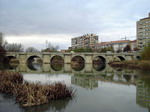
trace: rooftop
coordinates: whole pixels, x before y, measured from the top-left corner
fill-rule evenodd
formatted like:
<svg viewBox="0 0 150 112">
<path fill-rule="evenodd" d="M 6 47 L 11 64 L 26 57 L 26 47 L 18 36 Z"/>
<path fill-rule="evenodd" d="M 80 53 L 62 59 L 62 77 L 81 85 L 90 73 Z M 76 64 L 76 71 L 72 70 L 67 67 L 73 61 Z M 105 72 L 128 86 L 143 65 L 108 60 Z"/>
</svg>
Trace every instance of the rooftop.
<svg viewBox="0 0 150 112">
<path fill-rule="evenodd" d="M 99 43 L 97 44 L 103 46 L 106 45 L 114 44 L 123 43 L 127 43 L 131 41 L 129 40 L 120 40 L 116 41 L 104 42 Z"/>
<path fill-rule="evenodd" d="M 150 19 L 150 13 L 147 15 L 149 16 L 141 19 L 140 20 Z"/>
</svg>

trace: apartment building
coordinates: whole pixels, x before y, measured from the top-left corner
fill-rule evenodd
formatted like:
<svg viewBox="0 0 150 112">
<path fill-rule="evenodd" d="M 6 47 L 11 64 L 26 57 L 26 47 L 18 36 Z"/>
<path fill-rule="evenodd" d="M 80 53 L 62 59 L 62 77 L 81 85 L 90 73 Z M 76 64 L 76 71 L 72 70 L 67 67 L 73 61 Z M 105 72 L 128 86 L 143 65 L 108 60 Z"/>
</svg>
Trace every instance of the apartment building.
<svg viewBox="0 0 150 112">
<path fill-rule="evenodd" d="M 137 22 L 137 45 L 138 49 L 141 49 L 139 50 L 143 49 L 144 46 L 149 42 L 150 42 L 150 14 L 149 12 L 149 16 L 145 18 L 143 18 L 138 21 Z"/>
<path fill-rule="evenodd" d="M 71 39 L 71 45 L 72 49 L 81 48 L 92 48 L 93 46 L 94 45 L 98 43 L 98 36 L 94 34 L 88 34 L 86 35 L 85 35 L 77 37 Z"/>
</svg>

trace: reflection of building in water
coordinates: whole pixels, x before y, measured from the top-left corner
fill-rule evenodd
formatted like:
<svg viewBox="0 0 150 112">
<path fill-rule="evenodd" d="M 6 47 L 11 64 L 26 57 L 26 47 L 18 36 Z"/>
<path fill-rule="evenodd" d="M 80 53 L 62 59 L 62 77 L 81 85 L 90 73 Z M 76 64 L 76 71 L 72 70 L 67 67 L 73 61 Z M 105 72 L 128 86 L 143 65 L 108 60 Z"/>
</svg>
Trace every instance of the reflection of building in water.
<svg viewBox="0 0 150 112">
<path fill-rule="evenodd" d="M 71 83 L 85 88 L 92 88 L 90 89 L 98 87 L 98 81 L 109 82 L 117 84 L 130 85 L 135 85 L 136 83 L 136 79 L 134 74 L 123 74 L 125 75 L 120 74 L 120 75 L 112 73 L 107 73 L 103 74 L 96 75 L 90 74 L 77 74 L 71 77 Z"/>
<path fill-rule="evenodd" d="M 146 85 L 145 84 L 143 81 L 137 81 L 137 98 L 136 96 L 137 104 L 138 104 L 143 107 L 145 107 L 150 108 L 150 90 L 148 86 Z"/>
<path fill-rule="evenodd" d="M 93 79 L 87 78 L 89 77 L 84 77 L 72 76 L 71 79 L 71 83 L 82 87 L 85 88 L 90 88 L 91 89 L 99 87 L 98 86 L 98 81 Z"/>
<path fill-rule="evenodd" d="M 136 84 L 136 80 L 135 75 L 131 73 L 132 74 L 122 74 L 108 73 L 104 73 L 106 74 L 97 75 L 95 76 L 96 80 L 100 80 L 105 82 L 109 82 L 118 84 L 129 85 L 135 85 Z"/>
</svg>

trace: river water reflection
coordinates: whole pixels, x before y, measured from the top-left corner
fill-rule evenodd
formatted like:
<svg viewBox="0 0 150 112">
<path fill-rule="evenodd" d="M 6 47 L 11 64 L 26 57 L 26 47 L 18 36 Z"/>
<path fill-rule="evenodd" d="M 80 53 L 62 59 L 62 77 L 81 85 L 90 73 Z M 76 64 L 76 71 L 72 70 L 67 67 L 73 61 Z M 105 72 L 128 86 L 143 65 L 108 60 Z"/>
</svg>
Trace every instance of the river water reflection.
<svg viewBox="0 0 150 112">
<path fill-rule="evenodd" d="M 72 66 L 69 64 L 64 64 L 58 66 L 56 65 L 52 66 L 49 64 L 38 65 L 38 64 L 31 65 L 33 66 L 20 65 L 17 67 L 8 67 L 6 69 L 11 68 L 10 71 L 14 71 L 21 72 L 25 80 L 31 82 L 36 82 L 34 83 L 40 82 L 44 84 L 47 83 L 61 82 L 66 84 L 67 86 L 72 87 L 76 90 L 76 95 L 75 99 L 71 100 L 62 100 L 52 101 L 49 103 L 39 106 L 22 108 L 17 104 L 12 96 L 4 94 L 0 94 L 0 112 L 150 112 L 150 79 L 147 75 L 143 76 L 139 75 L 142 73 L 130 70 L 114 69 L 107 65 L 102 67 L 98 67 L 98 69 L 94 68 L 98 66 L 94 66 L 86 63 L 83 69 L 78 69 L 76 66 L 76 69 L 72 69 Z"/>
</svg>

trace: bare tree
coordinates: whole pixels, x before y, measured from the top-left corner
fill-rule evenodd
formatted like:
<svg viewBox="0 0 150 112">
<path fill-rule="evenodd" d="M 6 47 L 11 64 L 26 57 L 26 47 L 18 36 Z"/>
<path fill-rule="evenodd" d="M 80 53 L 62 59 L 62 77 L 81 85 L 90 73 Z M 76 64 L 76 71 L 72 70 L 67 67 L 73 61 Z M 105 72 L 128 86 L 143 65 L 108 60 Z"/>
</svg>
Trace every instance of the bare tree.
<svg viewBox="0 0 150 112">
<path fill-rule="evenodd" d="M 4 46 L 8 43 L 7 42 L 4 38 L 3 32 L 2 34 L 0 31 L 0 46 L 2 47 L 6 47 Z"/>
<path fill-rule="evenodd" d="M 38 49 L 37 49 L 33 47 L 28 47 L 27 49 L 26 47 L 26 52 L 38 52 Z"/>
<path fill-rule="evenodd" d="M 46 41 L 46 49 L 42 50 L 42 52 L 57 52 L 59 48 L 58 44 L 57 46 L 53 46 L 50 42 Z"/>
<path fill-rule="evenodd" d="M 4 34 L 0 33 L 0 46 L 2 46 L 4 40 L 3 39 L 3 35 Z"/>
<path fill-rule="evenodd" d="M 2 33 L 0 31 L 0 64 L 5 56 L 6 52 L 6 50 L 4 48 L 6 40 L 5 42 L 4 37 Z"/>
<path fill-rule="evenodd" d="M 24 50 L 24 48 L 22 44 L 13 43 L 11 44 L 6 44 L 5 47 L 6 51 L 9 52 L 23 52 Z"/>
</svg>

